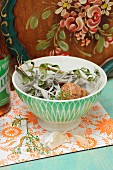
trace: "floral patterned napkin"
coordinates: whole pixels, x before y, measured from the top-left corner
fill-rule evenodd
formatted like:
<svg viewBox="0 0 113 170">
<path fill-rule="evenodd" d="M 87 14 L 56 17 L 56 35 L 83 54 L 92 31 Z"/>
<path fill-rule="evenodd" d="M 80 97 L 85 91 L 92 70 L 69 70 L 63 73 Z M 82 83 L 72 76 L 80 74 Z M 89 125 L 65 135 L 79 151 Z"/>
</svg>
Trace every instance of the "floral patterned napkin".
<svg viewBox="0 0 113 170">
<path fill-rule="evenodd" d="M 11 94 L 12 96 L 12 108 L 9 113 L 4 116 L 3 115 L 0 119 L 0 166 L 3 166 L 22 162 L 43 158 L 74 152 L 96 148 L 111 145 L 113 144 L 113 120 L 112 120 L 104 109 L 99 102 L 95 104 L 92 108 L 92 110 L 88 113 L 81 119 L 81 123 L 78 127 L 73 130 L 69 132 L 64 132 L 68 139 L 70 141 L 56 148 L 52 150 L 51 150 L 46 146 L 44 142 L 46 138 L 50 135 L 50 132 L 49 132 L 39 126 L 38 122 L 38 118 L 29 111 L 24 105 L 18 97 L 15 91 Z"/>
</svg>

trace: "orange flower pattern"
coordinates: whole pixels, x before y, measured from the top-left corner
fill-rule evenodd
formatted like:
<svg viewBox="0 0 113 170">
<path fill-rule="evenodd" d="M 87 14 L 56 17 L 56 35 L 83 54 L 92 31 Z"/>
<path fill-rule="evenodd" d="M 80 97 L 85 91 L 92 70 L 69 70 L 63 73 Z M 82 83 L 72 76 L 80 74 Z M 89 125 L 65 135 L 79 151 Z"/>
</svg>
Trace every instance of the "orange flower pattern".
<svg viewBox="0 0 113 170">
<path fill-rule="evenodd" d="M 20 128 L 16 127 L 6 127 L 8 128 L 4 128 L 4 130 L 2 132 L 3 137 L 10 138 L 18 137 L 22 132 Z"/>
<path fill-rule="evenodd" d="M 24 144 L 23 145 L 21 154 L 15 154 L 12 152 L 14 148 L 15 147 L 19 145 L 21 139 L 26 135 L 26 131 L 25 124 L 26 123 L 22 124 L 22 127 L 16 127 L 11 125 L 14 118 L 18 116 L 19 114 L 22 117 L 28 118 L 28 124 L 29 132 L 34 135 L 38 135 L 40 140 L 42 141 L 51 133 L 40 127 L 39 123 L 38 125 L 38 118 L 29 111 L 28 110 L 18 97 L 16 93 L 12 91 L 12 107 L 11 111 L 7 114 L 1 117 L 0 122 L 0 166 L 1 166 L 22 162 L 37 159 L 58 155 L 75 152 L 82 150 L 86 150 L 89 149 L 108 145 L 113 144 L 113 121 L 106 112 L 100 104 L 101 103 L 97 103 L 92 107 L 92 111 L 87 114 L 83 117 L 81 119 L 81 124 L 76 128 L 72 131 L 68 132 L 65 133 L 69 139 L 69 143 L 64 143 L 66 144 L 61 145 L 48 153 L 49 154 L 42 155 L 36 152 L 28 152 L 24 149 L 26 148 Z M 77 135 L 84 137 L 87 142 L 86 143 L 81 142 L 81 141 L 74 138 L 74 134 Z"/>
<path fill-rule="evenodd" d="M 95 130 L 99 130 L 100 132 L 100 134 L 105 133 L 109 136 L 111 134 L 113 134 L 113 119 L 111 118 L 110 117 L 107 121 L 104 117 L 102 120 L 98 121 L 97 122 L 99 123 L 94 125 L 96 126 Z"/>
<path fill-rule="evenodd" d="M 30 113 L 28 110 L 27 114 L 24 115 L 28 118 L 28 122 L 31 123 L 33 123 L 35 126 L 38 122 L 38 120 L 37 116 L 33 115 L 31 111 Z"/>
<path fill-rule="evenodd" d="M 84 149 L 88 149 L 96 147 L 97 143 L 97 141 L 93 138 L 87 138 L 88 144 L 88 145 L 83 144 L 78 141 L 76 141 L 77 145 L 81 148 Z"/>
</svg>

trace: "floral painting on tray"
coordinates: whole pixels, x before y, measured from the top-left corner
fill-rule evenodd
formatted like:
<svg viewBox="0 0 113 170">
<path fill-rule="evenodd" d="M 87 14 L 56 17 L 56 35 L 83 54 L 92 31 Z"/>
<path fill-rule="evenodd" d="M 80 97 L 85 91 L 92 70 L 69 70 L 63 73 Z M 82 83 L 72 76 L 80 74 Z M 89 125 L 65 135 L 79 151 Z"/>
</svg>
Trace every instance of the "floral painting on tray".
<svg viewBox="0 0 113 170">
<path fill-rule="evenodd" d="M 50 3 L 44 2 L 46 3 L 46 7 L 41 11 L 38 10 L 33 13 L 28 20 L 26 24 L 26 29 L 30 28 L 31 30 L 38 29 L 38 27 L 41 23 L 41 20 L 45 21 L 43 22 L 48 22 L 50 16 L 54 13 L 55 16 L 57 16 L 57 21 L 55 22 L 48 28 L 47 33 L 44 38 L 45 39 L 37 39 L 37 41 L 36 50 L 41 51 L 39 50 L 44 50 L 51 46 L 52 44 L 53 48 L 53 49 L 49 51 L 49 55 L 59 55 L 63 53 L 64 55 L 69 54 L 70 44 L 71 43 L 75 48 L 77 50 L 82 54 L 86 56 L 90 57 L 94 54 L 102 53 L 104 48 L 106 48 L 111 44 L 113 44 L 113 28 L 110 24 L 111 19 L 112 21 L 113 15 L 112 11 L 113 3 L 113 2 L 109 0 L 59 0 L 58 2 L 54 2 L 54 1 Z M 85 48 L 89 48 L 92 43 L 94 44 L 94 48 L 92 49 L 90 53 L 89 52 L 85 52 Z M 77 48 L 78 44 L 82 47 L 85 47 L 83 48 Z"/>
<path fill-rule="evenodd" d="M 113 0 L 40 0 L 36 1 L 30 0 L 24 1 L 26 0 L 6 0 L 8 1 L 3 0 L 4 2 L 1 12 L 2 20 L 2 31 L 4 36 L 5 36 L 8 49 L 13 53 L 13 55 L 21 58 L 25 61 L 31 59 L 52 55 L 68 55 L 83 58 L 91 61 L 101 66 L 103 63 L 107 63 L 110 68 L 107 70 L 112 70 L 113 60 Z M 111 60 L 109 65 L 108 60 Z"/>
</svg>

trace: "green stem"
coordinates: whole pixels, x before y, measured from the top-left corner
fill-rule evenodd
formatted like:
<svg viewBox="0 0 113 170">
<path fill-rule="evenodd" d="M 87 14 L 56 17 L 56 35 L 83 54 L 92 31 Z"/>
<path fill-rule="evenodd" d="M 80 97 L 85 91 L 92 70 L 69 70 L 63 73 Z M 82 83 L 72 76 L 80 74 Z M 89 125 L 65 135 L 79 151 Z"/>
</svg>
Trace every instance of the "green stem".
<svg viewBox="0 0 113 170">
<path fill-rule="evenodd" d="M 101 35 L 107 36 L 108 37 L 113 35 L 111 34 L 100 32 Z"/>
<path fill-rule="evenodd" d="M 57 29 L 57 30 L 54 37 L 54 45 L 55 47 L 58 46 L 58 43 L 55 42 L 58 41 L 58 33 L 60 29 L 60 25 Z"/>
<path fill-rule="evenodd" d="M 76 47 L 77 50 L 82 54 L 89 57 L 92 57 L 92 55 L 83 51 L 82 51 L 78 48 Z"/>
<path fill-rule="evenodd" d="M 55 5 L 52 6 L 50 6 L 43 9 L 43 11 L 47 11 L 45 10 L 49 9 L 53 8 L 54 10 L 55 6 Z"/>
<path fill-rule="evenodd" d="M 93 55 L 90 54 L 80 50 L 80 49 L 75 46 L 78 51 L 82 54 L 86 56 L 91 57 Z M 76 45 L 78 42 L 76 44 L 76 40 L 77 41 L 75 37 L 74 38 Z"/>
</svg>

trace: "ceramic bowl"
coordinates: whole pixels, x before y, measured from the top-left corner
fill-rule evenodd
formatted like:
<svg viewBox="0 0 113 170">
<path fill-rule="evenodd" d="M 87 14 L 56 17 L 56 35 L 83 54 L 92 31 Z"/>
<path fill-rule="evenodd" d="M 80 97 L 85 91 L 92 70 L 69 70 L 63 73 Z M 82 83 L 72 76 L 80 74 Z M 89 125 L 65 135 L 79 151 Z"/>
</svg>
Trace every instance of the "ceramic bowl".
<svg viewBox="0 0 113 170">
<path fill-rule="evenodd" d="M 102 68 L 95 64 L 87 60 L 86 60 L 79 58 L 68 56 L 47 56 L 49 57 L 44 57 L 35 59 L 33 60 L 36 65 L 38 66 L 42 63 L 46 63 L 57 64 L 60 66 L 62 70 L 68 71 L 76 68 L 87 67 L 93 73 L 94 69 L 98 69 L 100 73 L 99 83 L 100 81 L 101 83 L 102 84 L 97 84 L 98 88 L 95 92 L 85 97 L 77 99 L 67 100 L 53 100 L 43 99 L 31 96 L 22 91 L 22 81 L 20 77 L 16 71 L 14 73 L 12 77 L 12 81 L 16 91 L 19 97 L 27 106 L 30 111 L 38 117 L 38 121 L 40 125 L 44 128 L 49 131 L 55 131 L 53 130 L 61 131 L 70 130 L 78 126 L 80 122 L 81 116 L 82 116 L 90 110 L 95 102 L 99 99 L 100 94 L 105 86 L 107 81 L 107 78 L 105 73 Z M 24 68 L 25 66 L 23 63 L 22 67 Z"/>
</svg>

